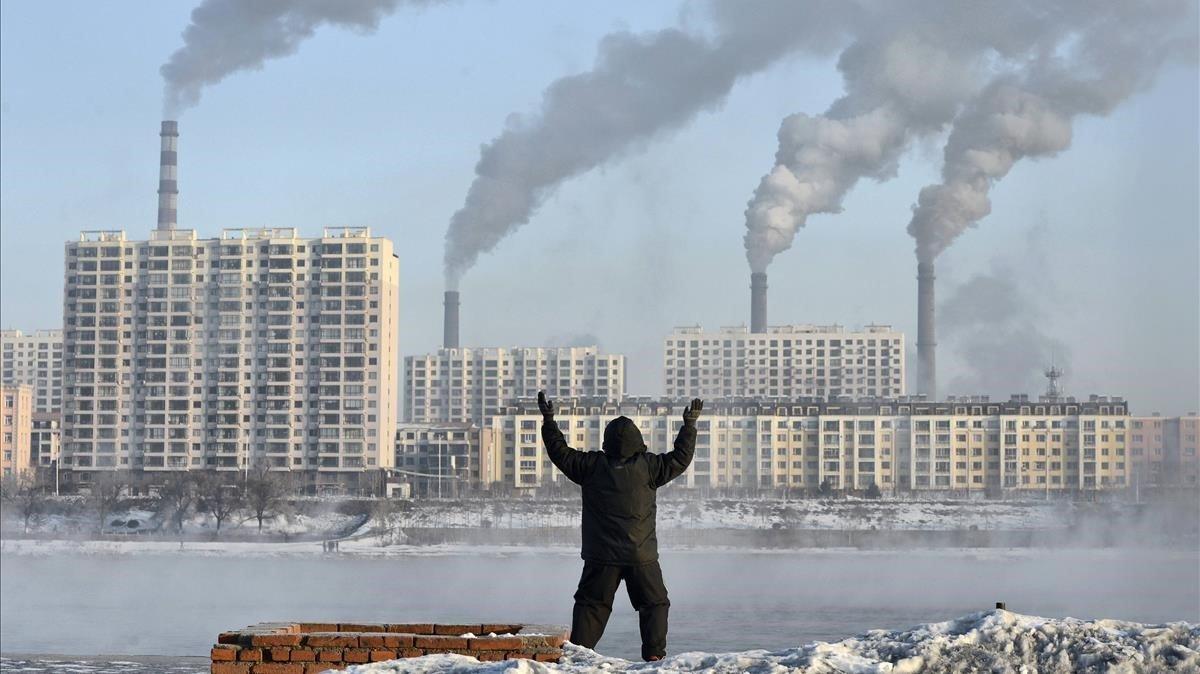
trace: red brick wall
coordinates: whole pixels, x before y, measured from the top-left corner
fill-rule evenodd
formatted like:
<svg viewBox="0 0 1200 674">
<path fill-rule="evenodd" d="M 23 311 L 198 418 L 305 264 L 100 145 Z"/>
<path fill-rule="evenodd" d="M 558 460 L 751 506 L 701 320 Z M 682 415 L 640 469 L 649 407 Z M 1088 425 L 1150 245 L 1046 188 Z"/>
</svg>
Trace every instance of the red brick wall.
<svg viewBox="0 0 1200 674">
<path fill-rule="evenodd" d="M 456 653 L 487 661 L 523 658 L 557 662 L 562 654 L 562 646 L 568 635 L 566 628 L 556 626 L 509 624 L 353 623 L 319 623 L 286 622 L 282 623 L 260 623 L 241 630 L 221 633 L 211 652 L 211 674 L 305 674 L 343 668 L 356 664 L 443 653 Z"/>
</svg>

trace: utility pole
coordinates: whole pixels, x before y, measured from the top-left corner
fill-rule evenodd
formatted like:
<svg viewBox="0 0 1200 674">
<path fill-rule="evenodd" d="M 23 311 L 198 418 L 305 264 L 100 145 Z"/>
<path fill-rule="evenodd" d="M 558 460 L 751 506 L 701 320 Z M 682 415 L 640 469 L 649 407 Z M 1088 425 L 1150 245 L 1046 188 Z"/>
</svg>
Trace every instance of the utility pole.
<svg viewBox="0 0 1200 674">
<path fill-rule="evenodd" d="M 437 497 L 440 501 L 442 497 L 443 456 L 444 444 L 440 438 L 438 440 L 438 457 L 437 488 Z"/>
</svg>

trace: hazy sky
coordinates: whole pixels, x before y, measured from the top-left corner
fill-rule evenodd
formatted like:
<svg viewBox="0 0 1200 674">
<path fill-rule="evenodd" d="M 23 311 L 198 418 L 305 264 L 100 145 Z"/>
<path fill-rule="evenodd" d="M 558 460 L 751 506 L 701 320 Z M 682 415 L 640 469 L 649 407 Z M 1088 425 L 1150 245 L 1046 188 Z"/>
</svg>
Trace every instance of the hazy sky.
<svg viewBox="0 0 1200 674">
<path fill-rule="evenodd" d="M 293 226 L 310 235 L 332 225 L 364 225 L 396 241 L 401 264 L 401 353 L 435 350 L 441 337 L 442 243 L 450 216 L 461 207 L 482 145 L 502 131 L 509 114 L 535 112 L 547 83 L 591 67 L 600 36 L 617 29 L 646 32 L 679 23 L 680 6 L 672 3 L 462 2 L 420 10 L 399 8 L 371 35 L 323 27 L 293 55 L 207 88 L 200 103 L 180 116 L 180 224 L 212 237 L 225 227 Z M 938 259 L 938 298 L 990 312 L 978 282 L 954 292 L 978 274 L 998 279 L 1010 299 L 1014 340 L 1036 330 L 1039 344 L 1060 344 L 1044 357 L 1066 365 L 1068 392 L 1126 395 L 1136 413 L 1182 413 L 1200 409 L 1200 230 L 1197 72 L 1175 66 L 1105 119 L 1080 118 L 1071 148 L 1057 158 L 1019 163 L 992 192 L 993 212 Z M 748 322 L 749 273 L 742 244 L 747 200 L 774 162 L 780 119 L 793 112 L 821 113 L 843 90 L 832 60 L 791 58 L 737 84 L 723 106 L 605 167 L 567 182 L 524 227 L 480 260 L 461 281 L 463 345 L 541 344 L 593 335 L 604 349 L 629 355 L 629 393 L 662 392 L 662 338 L 676 325 L 720 326 Z M 0 325 L 28 329 L 61 325 L 62 244 L 83 229 L 125 228 L 132 238 L 145 237 L 155 222 L 162 63 L 180 46 L 192 3 L 4 2 L 0 7 Z M 817 215 L 770 267 L 770 323 L 892 323 L 915 345 L 915 263 L 907 227 L 919 188 L 938 181 L 944 137 L 923 143 L 903 158 L 895 180 L 859 183 L 837 216 Z M 1037 364 L 983 356 L 984 369 L 965 367 L 960 355 L 979 348 L 978 336 L 942 330 L 939 349 L 941 393 L 1007 395 L 1015 381 L 1038 393 Z"/>
</svg>

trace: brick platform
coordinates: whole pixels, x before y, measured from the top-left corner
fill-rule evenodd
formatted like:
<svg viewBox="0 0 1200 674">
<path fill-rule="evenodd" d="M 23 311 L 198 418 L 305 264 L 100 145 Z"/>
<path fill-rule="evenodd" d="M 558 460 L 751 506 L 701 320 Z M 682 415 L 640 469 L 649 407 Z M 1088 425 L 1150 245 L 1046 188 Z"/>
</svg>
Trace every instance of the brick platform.
<svg viewBox="0 0 1200 674">
<path fill-rule="evenodd" d="M 305 674 L 343 668 L 356 664 L 435 654 L 452 653 L 472 656 L 484 662 L 520 658 L 556 662 L 562 657 L 562 646 L 568 635 L 568 629 L 559 626 L 507 624 L 345 623 L 270 622 L 253 625 L 241 630 L 221 633 L 211 652 L 211 674 Z"/>
</svg>

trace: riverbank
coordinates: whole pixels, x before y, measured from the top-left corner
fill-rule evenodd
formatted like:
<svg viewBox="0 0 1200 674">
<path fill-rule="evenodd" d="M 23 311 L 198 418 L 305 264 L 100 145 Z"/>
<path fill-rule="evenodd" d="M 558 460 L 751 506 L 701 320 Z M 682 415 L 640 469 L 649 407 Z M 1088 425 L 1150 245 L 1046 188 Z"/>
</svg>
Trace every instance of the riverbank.
<svg viewBox="0 0 1200 674">
<path fill-rule="evenodd" d="M 1178 501 L 1149 504 L 1076 502 L 906 501 L 902 500 L 660 499 L 657 516 L 659 536 L 665 548 L 717 547 L 764 549 L 857 548 L 864 549 L 1038 547 L 1092 547 L 1133 546 L 1194 548 L 1200 545 L 1200 526 L 1194 516 L 1196 503 Z M 193 512 L 181 520 L 144 497 L 111 510 L 102 518 L 77 499 L 62 498 L 26 523 L 9 503 L 4 505 L 0 540 L 43 540 L 46 548 L 73 546 L 61 541 L 94 541 L 93 549 L 125 549 L 124 541 L 144 542 L 149 550 L 173 546 L 205 553 L 231 546 L 258 546 L 279 552 L 324 551 L 326 541 L 338 541 L 339 552 L 351 548 L 359 554 L 381 554 L 376 548 L 454 545 L 521 547 L 573 546 L 578 544 L 580 504 L 577 497 L 534 501 L 512 498 L 411 501 L 381 499 L 294 499 L 265 514 L 260 530 L 257 518 L 241 513 L 228 517 L 219 529 L 211 516 Z"/>
<path fill-rule="evenodd" d="M 433 555 L 467 551 L 501 554 L 562 550 L 573 554 L 579 549 L 579 526 L 505 529 L 469 527 L 436 527 L 380 528 L 368 521 L 348 535 L 329 539 L 306 537 L 301 540 L 226 538 L 195 534 L 184 536 L 155 535 L 58 538 L 46 533 L 0 537 L 0 550 L 14 555 L 112 555 L 303 556 L 320 555 L 374 557 Z M 662 550 L 684 550 L 803 551 L 851 549 L 859 550 L 902 551 L 929 549 L 961 549 L 1000 550 L 1145 548 L 1171 550 L 1196 550 L 1197 542 L 1195 535 L 1166 535 L 1166 531 L 1143 536 L 1136 532 L 1089 528 L 1008 530 L 839 530 L 719 528 L 709 529 L 659 529 L 658 536 Z"/>
<path fill-rule="evenodd" d="M 553 537 L 527 529 L 513 542 L 480 540 L 461 535 L 465 530 L 440 530 L 417 536 L 422 542 L 382 545 L 374 538 L 339 541 L 335 551 L 316 541 L 283 543 L 269 542 L 142 540 L 64 540 L 34 539 L 0 540 L 0 553 L 8 556 L 31 557 L 75 556 L 112 557 L 225 557 L 234 558 L 293 557 L 326 559 L 430 557 L 470 554 L 501 556 L 546 556 L 578 557 L 578 530 L 557 533 Z M 817 545 L 810 545 L 806 532 L 719 531 L 715 532 L 689 532 L 682 537 L 660 532 L 661 549 L 679 555 L 734 552 L 749 554 L 877 554 L 881 556 L 935 554 L 965 555 L 970 557 L 1027 556 L 1056 551 L 1119 555 L 1134 549 L 1159 551 L 1165 556 L 1194 556 L 1195 546 L 1073 545 L 1067 540 L 1050 541 L 1050 545 L 1036 545 L 1044 536 L 1027 532 L 997 537 L 955 532 L 932 536 L 918 531 L 908 536 L 893 532 L 873 534 L 868 532 L 816 532 Z"/>
</svg>

